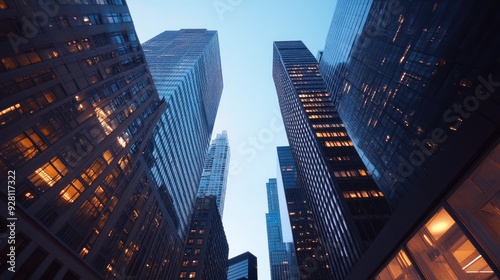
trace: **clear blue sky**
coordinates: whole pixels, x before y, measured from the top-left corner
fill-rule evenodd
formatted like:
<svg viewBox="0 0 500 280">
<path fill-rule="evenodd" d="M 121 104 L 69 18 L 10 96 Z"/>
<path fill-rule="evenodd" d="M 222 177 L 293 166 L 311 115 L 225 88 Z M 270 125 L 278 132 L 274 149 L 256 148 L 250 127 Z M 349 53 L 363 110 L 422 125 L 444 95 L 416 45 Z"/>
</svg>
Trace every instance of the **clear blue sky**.
<svg viewBox="0 0 500 280">
<path fill-rule="evenodd" d="M 228 181 L 223 222 L 230 249 L 229 258 L 248 251 L 257 256 L 258 260 L 259 280 L 268 280 L 270 277 L 265 216 L 267 209 L 266 183 L 268 179 L 278 177 L 276 146 L 288 145 L 280 114 L 276 93 L 272 77 L 272 42 L 283 40 L 302 40 L 314 55 L 323 48 L 335 6 L 336 0 L 276 0 L 270 1 L 254 0 L 127 0 L 139 39 L 144 42 L 165 30 L 177 30 L 185 28 L 204 28 L 218 31 L 223 73 L 224 88 L 213 135 L 223 130 L 227 130 L 231 151 L 231 167 Z"/>
</svg>

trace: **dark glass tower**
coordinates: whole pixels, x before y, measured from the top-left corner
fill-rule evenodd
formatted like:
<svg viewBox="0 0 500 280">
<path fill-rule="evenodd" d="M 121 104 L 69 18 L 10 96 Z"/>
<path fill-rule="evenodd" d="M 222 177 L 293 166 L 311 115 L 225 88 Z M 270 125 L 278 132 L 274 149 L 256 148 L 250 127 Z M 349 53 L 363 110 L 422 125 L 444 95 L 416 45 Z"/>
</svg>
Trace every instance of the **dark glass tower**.
<svg viewBox="0 0 500 280">
<path fill-rule="evenodd" d="M 322 243 L 328 256 L 326 259 L 335 279 L 341 279 L 347 274 L 363 252 L 376 236 L 385 223 L 391 212 L 382 192 L 378 189 L 356 151 L 332 102 L 323 80 L 319 73 L 317 61 L 301 41 L 288 41 L 286 42 L 274 42 L 273 50 L 273 75 L 287 135 L 300 177 L 310 202 Z"/>
<path fill-rule="evenodd" d="M 154 138 L 149 144 L 149 149 L 153 156 L 150 167 L 157 183 L 169 196 L 165 195 L 165 200 L 172 202 L 178 228 L 179 236 L 185 237 L 197 194 L 204 163 L 212 132 L 223 85 L 217 32 L 200 29 L 189 29 L 177 31 L 166 31 L 144 43 L 143 48 L 156 86 L 161 99 L 166 101 L 167 107 L 165 112 L 161 117 L 155 129 Z"/>
<path fill-rule="evenodd" d="M 325 260 L 325 253 L 320 242 L 316 224 L 305 191 L 301 185 L 297 170 L 290 147 L 277 147 L 280 176 L 283 185 L 294 243 L 295 254 L 300 271 L 300 279 L 306 279 L 327 280 L 332 278 L 327 262 Z"/>
<path fill-rule="evenodd" d="M 258 280 L 257 265 L 257 259 L 254 255 L 249 252 L 245 252 L 228 260 L 228 271 L 227 280 Z"/>
<path fill-rule="evenodd" d="M 191 279 L 218 280 L 227 278 L 227 265 L 229 249 L 221 218 L 217 206 L 217 197 L 213 195 L 197 198 L 188 236 L 178 277 L 174 279 Z"/>
<path fill-rule="evenodd" d="M 500 18 L 495 1 L 368 1 L 339 1 L 332 22 L 320 68 L 346 128 L 369 170 L 396 210 L 386 226 L 346 279 L 499 279 L 500 254 L 494 250 L 500 242 L 499 182 L 500 178 L 500 99 L 497 93 L 500 79 L 499 39 L 500 29 Z"/>
<path fill-rule="evenodd" d="M 149 171 L 151 156 L 146 146 L 155 129 L 155 125 L 167 106 L 166 102 L 160 99 L 154 86 L 125 1 L 13 1 L 0 1 L 0 107 L 0 181 L 3 187 L 15 185 L 15 190 L 1 189 L 0 207 L 7 209 L 7 202 L 15 198 L 16 205 L 12 212 L 1 211 L 1 230 L 14 223 L 15 230 L 4 232 L 3 237 L 15 232 L 14 244 L 1 243 L 0 266 L 0 279 L 94 279 L 134 277 L 138 279 L 174 279 L 183 246 L 176 225 L 178 218 L 172 214 L 173 203 L 163 198 Z M 6 255 L 15 250 L 15 274 L 9 270 L 11 257 Z M 15 177 L 7 177 L 9 169 Z"/>
<path fill-rule="evenodd" d="M 495 127 L 485 126 L 486 122 L 494 122 L 498 115 L 487 113 L 483 115 L 478 111 L 489 107 L 494 102 L 491 94 L 499 84 L 492 75 L 498 74 L 499 20 L 497 2 L 493 1 L 476 2 L 472 1 L 340 1 L 337 5 L 320 65 L 320 70 L 348 132 L 368 169 L 377 184 L 386 195 L 391 205 L 396 206 L 409 194 L 421 178 L 424 172 L 451 138 L 455 138 L 465 122 L 475 121 L 474 114 L 486 120 L 475 122 L 485 128 L 481 135 L 471 134 L 462 137 L 480 137 L 483 141 L 499 133 Z"/>
<path fill-rule="evenodd" d="M 272 177 L 266 185 L 268 204 L 268 213 L 266 213 L 266 217 L 267 235 L 271 277 L 272 280 L 283 280 L 296 279 L 297 275 L 297 267 L 292 260 L 292 251 L 294 251 L 293 244 L 287 244 L 283 242 L 282 227 L 279 205 L 278 188 L 277 180 Z"/>
<path fill-rule="evenodd" d="M 198 196 L 209 195 L 215 195 L 217 199 L 217 204 L 221 217 L 223 216 L 226 189 L 230 157 L 230 150 L 226 131 L 221 131 L 223 132 L 217 135 L 210 145 L 207 156 L 205 160 L 203 171 L 198 192 Z"/>
</svg>

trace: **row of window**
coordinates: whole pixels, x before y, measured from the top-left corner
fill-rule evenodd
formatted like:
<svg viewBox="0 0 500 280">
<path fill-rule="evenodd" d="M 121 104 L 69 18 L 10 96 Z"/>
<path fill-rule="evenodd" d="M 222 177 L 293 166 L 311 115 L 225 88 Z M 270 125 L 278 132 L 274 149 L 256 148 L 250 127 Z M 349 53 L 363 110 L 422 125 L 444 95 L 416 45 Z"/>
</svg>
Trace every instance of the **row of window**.
<svg viewBox="0 0 500 280">
<path fill-rule="evenodd" d="M 354 169 L 352 170 L 334 171 L 334 176 L 338 178 L 351 177 L 364 177 L 369 175 L 369 174 L 366 170 L 362 169 L 354 170 Z"/>
<path fill-rule="evenodd" d="M 363 190 L 361 191 L 344 191 L 343 194 L 344 198 L 348 199 L 359 198 L 379 197 L 384 197 L 384 195 L 381 191 L 373 190 Z"/>
</svg>

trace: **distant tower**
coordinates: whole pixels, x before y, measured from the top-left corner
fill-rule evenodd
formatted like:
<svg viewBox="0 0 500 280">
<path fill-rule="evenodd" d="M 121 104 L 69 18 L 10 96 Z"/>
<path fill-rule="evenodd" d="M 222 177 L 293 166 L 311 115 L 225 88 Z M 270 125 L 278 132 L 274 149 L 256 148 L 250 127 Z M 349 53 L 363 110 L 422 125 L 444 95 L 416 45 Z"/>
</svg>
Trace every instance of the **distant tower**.
<svg viewBox="0 0 500 280">
<path fill-rule="evenodd" d="M 218 134 L 211 144 L 206 158 L 198 192 L 198 196 L 209 195 L 214 195 L 217 199 L 217 204 L 221 217 L 223 216 L 224 205 L 230 158 L 230 150 L 226 131 L 222 131 L 222 133 Z"/>
<path fill-rule="evenodd" d="M 245 252 L 228 260 L 228 271 L 227 280 L 258 280 L 257 259 L 254 255 L 249 252 Z"/>
<path fill-rule="evenodd" d="M 382 192 L 376 186 L 354 147 L 334 106 L 318 69 L 318 63 L 316 59 L 301 41 L 287 41 L 285 42 L 274 42 L 273 63 L 273 75 L 287 135 L 301 181 L 309 199 L 323 246 L 328 255 L 326 259 L 335 279 L 342 279 L 350 270 L 383 227 L 391 212 Z"/>
<path fill-rule="evenodd" d="M 293 244 L 288 244 L 283 242 L 282 231 L 282 225 L 280 215 L 278 191 L 278 186 L 276 178 L 271 178 L 266 184 L 268 204 L 268 213 L 266 213 L 266 220 L 269 256 L 271 275 L 271 280 L 286 280 L 295 279 L 290 276 L 296 274 L 297 267 L 292 265 L 292 259 Z"/>
</svg>

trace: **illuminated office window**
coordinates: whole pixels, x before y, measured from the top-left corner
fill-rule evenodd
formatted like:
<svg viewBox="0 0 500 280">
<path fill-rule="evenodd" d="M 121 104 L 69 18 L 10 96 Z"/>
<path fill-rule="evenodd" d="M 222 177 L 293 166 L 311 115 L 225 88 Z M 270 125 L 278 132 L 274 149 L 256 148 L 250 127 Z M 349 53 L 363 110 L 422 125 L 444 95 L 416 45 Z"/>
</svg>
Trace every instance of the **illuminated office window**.
<svg viewBox="0 0 500 280">
<path fill-rule="evenodd" d="M 42 192 L 56 184 L 61 178 L 69 172 L 65 165 L 58 157 L 55 157 L 39 168 L 35 170 L 36 171 L 27 178 Z"/>
<path fill-rule="evenodd" d="M 400 250 L 396 256 L 391 260 L 375 278 L 375 280 L 389 280 L 410 279 L 421 279 L 407 255 L 403 250 Z"/>
<path fill-rule="evenodd" d="M 418 266 L 427 279 L 492 279 L 493 271 L 479 252 L 444 208 L 440 208 L 437 212 L 411 239 L 407 245 L 410 252 L 414 258 Z"/>
</svg>

